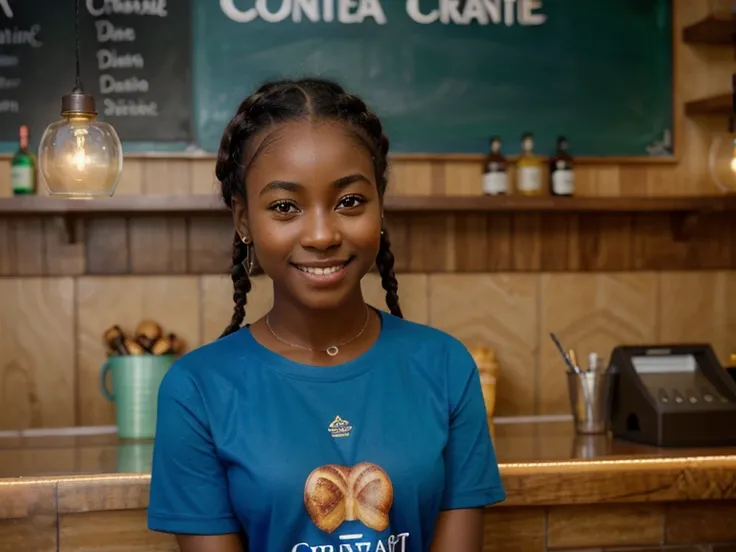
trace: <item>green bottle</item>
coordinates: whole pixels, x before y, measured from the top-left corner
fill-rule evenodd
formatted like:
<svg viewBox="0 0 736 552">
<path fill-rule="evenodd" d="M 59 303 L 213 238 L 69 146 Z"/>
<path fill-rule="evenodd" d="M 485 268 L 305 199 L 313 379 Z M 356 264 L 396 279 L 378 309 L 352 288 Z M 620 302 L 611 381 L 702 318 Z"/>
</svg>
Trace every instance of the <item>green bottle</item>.
<svg viewBox="0 0 736 552">
<path fill-rule="evenodd" d="M 19 148 L 11 160 L 11 182 L 14 195 L 30 195 L 36 193 L 36 156 L 28 150 L 29 142 L 29 131 L 27 125 L 21 125 L 19 133 Z"/>
</svg>

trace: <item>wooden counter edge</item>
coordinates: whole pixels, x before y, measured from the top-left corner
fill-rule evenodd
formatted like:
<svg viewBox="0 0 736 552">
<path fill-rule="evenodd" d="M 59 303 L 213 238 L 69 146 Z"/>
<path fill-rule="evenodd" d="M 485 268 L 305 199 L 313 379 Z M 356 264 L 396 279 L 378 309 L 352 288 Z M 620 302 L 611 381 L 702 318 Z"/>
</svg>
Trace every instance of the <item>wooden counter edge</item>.
<svg viewBox="0 0 736 552">
<path fill-rule="evenodd" d="M 501 463 L 500 468 L 507 497 L 498 507 L 541 506 L 659 502 L 683 502 L 703 500 L 736 500 L 736 455 L 718 456 L 551 462 Z M 59 514 L 138 509 L 147 509 L 149 497 L 150 474 L 91 474 L 8 478 L 0 479 L 0 519 L 15 519 L 39 508 L 40 500 L 44 509 L 52 508 Z"/>
</svg>

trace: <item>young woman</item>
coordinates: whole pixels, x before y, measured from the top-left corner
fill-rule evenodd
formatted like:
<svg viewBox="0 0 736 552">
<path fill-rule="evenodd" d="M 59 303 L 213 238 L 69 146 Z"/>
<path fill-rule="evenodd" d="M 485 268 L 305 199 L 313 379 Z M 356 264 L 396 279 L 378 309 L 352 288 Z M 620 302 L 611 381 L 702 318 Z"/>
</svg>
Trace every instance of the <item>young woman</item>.
<svg viewBox="0 0 736 552">
<path fill-rule="evenodd" d="M 216 168 L 225 204 L 231 209 L 236 230 L 233 253 L 234 314 L 222 337 L 185 355 L 175 363 L 161 383 L 148 517 L 149 529 L 176 534 L 181 552 L 460 552 L 481 552 L 483 507 L 505 499 L 491 439 L 476 366 L 468 351 L 458 340 L 436 329 L 403 320 L 399 304 L 393 258 L 383 216 L 389 142 L 376 115 L 359 99 L 328 80 L 306 79 L 267 83 L 241 104 L 222 137 Z M 271 312 L 250 326 L 241 327 L 255 259 L 273 283 L 274 299 Z M 365 304 L 360 281 L 374 265 L 380 274 L 390 315 Z"/>
</svg>

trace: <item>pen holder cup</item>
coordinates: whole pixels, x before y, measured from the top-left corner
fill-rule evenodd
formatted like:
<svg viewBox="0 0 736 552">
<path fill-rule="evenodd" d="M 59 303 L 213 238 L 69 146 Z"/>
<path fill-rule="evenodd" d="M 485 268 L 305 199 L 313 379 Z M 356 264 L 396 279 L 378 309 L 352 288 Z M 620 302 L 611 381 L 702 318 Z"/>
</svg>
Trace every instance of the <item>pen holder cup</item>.
<svg viewBox="0 0 736 552">
<path fill-rule="evenodd" d="M 602 434 L 607 432 L 609 427 L 612 392 L 613 388 L 613 375 L 604 371 L 592 370 L 583 373 L 567 372 L 567 379 L 569 396 L 576 432 L 580 434 Z"/>
<path fill-rule="evenodd" d="M 175 355 L 125 355 L 127 356 L 110 356 L 100 370 L 100 385 L 103 396 L 115 404 L 115 412 L 118 435 L 120 439 L 154 439 L 157 416 L 157 400 L 160 383 L 175 359 Z M 112 385 L 112 391 L 108 390 L 108 372 Z"/>
</svg>

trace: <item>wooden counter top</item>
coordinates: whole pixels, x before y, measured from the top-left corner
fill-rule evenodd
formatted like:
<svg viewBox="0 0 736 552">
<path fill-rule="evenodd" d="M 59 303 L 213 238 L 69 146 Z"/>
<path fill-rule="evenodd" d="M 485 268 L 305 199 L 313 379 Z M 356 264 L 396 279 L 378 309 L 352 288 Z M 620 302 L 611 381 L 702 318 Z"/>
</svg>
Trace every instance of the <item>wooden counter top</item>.
<svg viewBox="0 0 736 552">
<path fill-rule="evenodd" d="M 531 506 L 601 503 L 663 502 L 705 499 L 736 499 L 736 448 L 663 449 L 611 439 L 605 436 L 577 436 L 568 422 L 543 423 L 493 425 L 493 435 L 507 496 L 503 506 Z M 97 435 L 54 437 L 0 437 L 0 504 L 23 488 L 58 484 L 60 508 L 72 510 L 94 508 L 146 508 L 153 442 L 119 442 L 114 434 Z M 103 499 L 99 491 L 103 488 L 108 491 Z"/>
<path fill-rule="evenodd" d="M 661 449 L 598 437 L 575 436 L 570 422 L 558 423 L 497 424 L 493 429 L 498 459 L 508 498 L 504 503 L 487 510 L 485 518 L 486 552 L 517 550 L 543 552 L 584 547 L 598 551 L 616 545 L 616 550 L 641 550 L 638 545 L 695 544 L 702 547 L 676 548 L 681 552 L 693 550 L 736 550 L 736 448 L 690 449 Z M 24 550 L 39 552 L 119 552 L 136 549 L 151 552 L 175 552 L 177 548 L 172 536 L 147 531 L 146 520 L 153 446 L 151 442 L 119 442 L 114 434 L 67 437 L 0 436 L 0 552 Z M 728 543 L 735 548 L 711 548 L 709 543 Z"/>
</svg>

